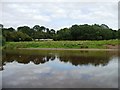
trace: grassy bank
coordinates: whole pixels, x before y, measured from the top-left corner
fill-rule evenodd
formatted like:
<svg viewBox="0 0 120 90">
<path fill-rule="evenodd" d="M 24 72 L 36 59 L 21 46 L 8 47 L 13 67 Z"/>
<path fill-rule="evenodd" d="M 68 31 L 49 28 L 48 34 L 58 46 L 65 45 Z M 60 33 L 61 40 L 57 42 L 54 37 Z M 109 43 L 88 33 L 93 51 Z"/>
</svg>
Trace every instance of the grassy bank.
<svg viewBox="0 0 120 90">
<path fill-rule="evenodd" d="M 36 41 L 28 42 L 6 42 L 6 44 L 3 48 L 9 49 L 24 48 L 72 48 L 77 49 L 90 48 L 105 49 L 107 48 L 106 45 L 116 46 L 118 44 L 118 40 L 102 40 L 100 41 L 40 41 L 34 42 Z"/>
</svg>

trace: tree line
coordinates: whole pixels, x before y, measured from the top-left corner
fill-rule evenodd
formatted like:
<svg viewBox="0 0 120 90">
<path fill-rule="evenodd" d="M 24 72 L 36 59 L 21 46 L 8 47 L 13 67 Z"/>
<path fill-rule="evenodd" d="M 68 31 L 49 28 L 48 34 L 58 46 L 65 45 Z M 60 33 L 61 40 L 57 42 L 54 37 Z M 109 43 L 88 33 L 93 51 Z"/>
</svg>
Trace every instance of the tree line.
<svg viewBox="0 0 120 90">
<path fill-rule="evenodd" d="M 77 24 L 75 25 L 70 26 L 72 27 L 67 28 L 63 28 L 59 30 L 50 29 L 44 26 L 36 25 L 35 26 L 31 28 L 27 26 L 21 26 L 16 29 L 16 31 L 13 27 L 7 28 L 2 28 L 2 35 L 4 40 L 7 41 L 13 41 L 17 42 L 20 41 L 31 41 L 37 39 L 45 39 L 62 40 L 103 40 L 118 39 L 119 37 L 118 33 L 120 33 L 120 29 L 118 30 L 114 30 L 110 28 L 106 25 L 105 24 L 99 25 L 98 24 L 90 25 L 86 24 L 82 25 L 77 25 Z"/>
</svg>

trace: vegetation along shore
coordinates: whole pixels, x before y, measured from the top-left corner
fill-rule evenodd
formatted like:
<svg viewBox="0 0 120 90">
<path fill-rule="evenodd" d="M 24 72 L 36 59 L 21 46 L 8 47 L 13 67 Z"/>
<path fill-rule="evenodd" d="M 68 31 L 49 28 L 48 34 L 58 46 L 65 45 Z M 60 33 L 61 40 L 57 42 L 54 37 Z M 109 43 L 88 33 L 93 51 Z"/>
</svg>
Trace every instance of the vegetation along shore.
<svg viewBox="0 0 120 90">
<path fill-rule="evenodd" d="M 50 29 L 44 26 L 35 25 L 35 26 L 31 28 L 27 26 L 21 26 L 16 29 L 12 28 L 13 27 L 7 28 L 2 27 L 2 45 L 4 49 L 26 48 L 49 48 L 50 50 L 50 48 L 71 49 L 69 48 L 74 49 L 118 49 L 118 42 L 120 30 L 114 30 L 110 28 L 106 25 L 105 24 L 97 25 L 99 24 L 90 25 L 86 24 L 82 25 L 76 25 L 72 25 L 72 26 L 68 28 L 63 28 L 59 30 Z"/>
<path fill-rule="evenodd" d="M 71 49 L 69 48 L 74 49 L 117 49 L 118 47 L 118 40 L 105 40 L 97 41 L 93 41 L 85 40 L 87 41 L 83 40 L 85 41 L 40 41 L 34 42 L 36 41 L 24 42 L 6 42 L 6 44 L 2 47 L 8 49 L 24 48 L 42 48 L 46 49 L 44 48 L 50 48 L 48 49 L 53 48 L 51 49 L 55 48 L 66 49 Z"/>
</svg>

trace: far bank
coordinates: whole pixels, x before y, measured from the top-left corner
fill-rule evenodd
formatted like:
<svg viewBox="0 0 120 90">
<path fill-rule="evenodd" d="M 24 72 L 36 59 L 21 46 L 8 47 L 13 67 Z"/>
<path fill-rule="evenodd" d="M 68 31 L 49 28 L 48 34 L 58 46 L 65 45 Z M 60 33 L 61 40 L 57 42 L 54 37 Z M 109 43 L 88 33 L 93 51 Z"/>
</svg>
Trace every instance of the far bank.
<svg viewBox="0 0 120 90">
<path fill-rule="evenodd" d="M 97 50 L 102 49 L 118 49 L 118 43 L 119 45 L 118 40 L 106 40 L 94 41 L 87 40 L 83 41 L 38 41 L 22 42 L 6 42 L 6 44 L 2 47 L 5 49 L 11 49 L 24 48 L 31 49 L 29 48 L 33 49 L 35 48 L 38 49 L 92 49 L 90 50 L 95 49 L 99 49 Z"/>
</svg>

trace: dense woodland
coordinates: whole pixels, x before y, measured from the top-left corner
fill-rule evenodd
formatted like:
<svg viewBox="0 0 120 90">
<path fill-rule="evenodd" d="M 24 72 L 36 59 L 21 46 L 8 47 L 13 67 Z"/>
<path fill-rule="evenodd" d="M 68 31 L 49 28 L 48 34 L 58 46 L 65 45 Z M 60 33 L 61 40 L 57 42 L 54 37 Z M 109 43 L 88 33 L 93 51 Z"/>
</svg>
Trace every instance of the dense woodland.
<svg viewBox="0 0 120 90">
<path fill-rule="evenodd" d="M 59 30 L 50 29 L 43 26 L 35 25 L 35 26 L 31 28 L 27 26 L 21 26 L 16 29 L 16 30 L 13 28 L 12 27 L 8 28 L 2 28 L 3 42 L 4 40 L 7 41 L 16 41 L 14 42 L 23 41 L 30 41 L 38 39 L 45 39 L 62 40 L 106 40 L 115 39 L 119 38 L 118 32 L 120 32 L 120 28 L 119 30 L 114 30 L 110 28 L 106 25 L 104 24 L 100 25 L 96 24 L 92 25 L 85 24 L 83 25 L 72 25 L 72 26 L 68 28 L 64 28 Z"/>
</svg>

